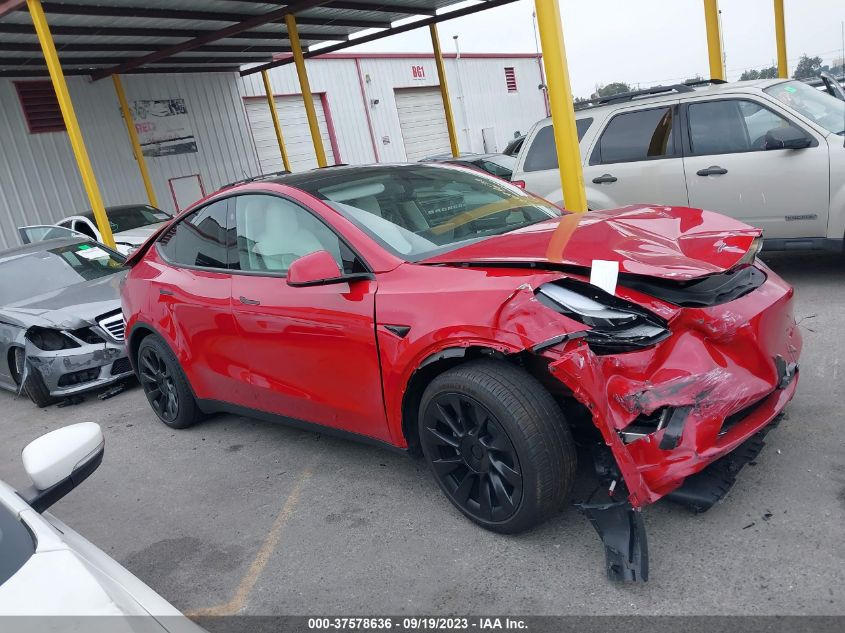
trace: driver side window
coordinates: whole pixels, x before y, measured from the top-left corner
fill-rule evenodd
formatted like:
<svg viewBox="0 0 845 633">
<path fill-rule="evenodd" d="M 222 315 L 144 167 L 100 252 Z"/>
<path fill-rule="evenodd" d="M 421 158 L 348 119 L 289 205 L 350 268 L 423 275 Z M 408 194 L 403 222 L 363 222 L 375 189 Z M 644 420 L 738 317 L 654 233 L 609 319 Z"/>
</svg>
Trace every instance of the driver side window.
<svg viewBox="0 0 845 633">
<path fill-rule="evenodd" d="M 690 103 L 688 107 L 688 122 L 691 150 L 694 155 L 712 155 L 765 150 L 765 133 L 780 127 L 792 127 L 790 122 L 772 111 L 750 100 L 730 99 Z"/>
<path fill-rule="evenodd" d="M 355 272 L 355 257 L 351 251 L 328 226 L 319 219 L 293 202 L 276 196 L 260 194 L 247 194 L 235 197 L 236 237 L 236 254 L 230 263 L 231 268 L 244 271 L 265 272 L 277 275 L 285 275 L 292 262 L 301 257 L 320 250 L 325 250 L 333 256 L 344 274 Z"/>
</svg>

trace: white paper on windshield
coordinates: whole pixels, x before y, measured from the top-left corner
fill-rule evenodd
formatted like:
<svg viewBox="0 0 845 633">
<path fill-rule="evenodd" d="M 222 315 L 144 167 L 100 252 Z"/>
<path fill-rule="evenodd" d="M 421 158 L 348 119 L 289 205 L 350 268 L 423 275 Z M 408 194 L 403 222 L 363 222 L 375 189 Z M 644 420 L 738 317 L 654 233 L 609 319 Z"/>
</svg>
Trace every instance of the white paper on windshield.
<svg viewBox="0 0 845 633">
<path fill-rule="evenodd" d="M 93 247 L 86 249 L 81 249 L 76 251 L 77 255 L 86 259 L 92 260 L 104 257 L 108 257 L 108 253 L 107 253 L 102 249 L 98 247 Z"/>
<path fill-rule="evenodd" d="M 597 260 L 593 260 L 592 263 L 590 278 L 590 283 L 600 288 L 610 294 L 615 294 L 615 290 L 617 282 L 619 269 L 619 264 L 617 261 Z"/>
<path fill-rule="evenodd" d="M 170 219 L 169 215 L 165 213 L 153 213 L 153 217 L 156 219 L 164 221 Z"/>
</svg>

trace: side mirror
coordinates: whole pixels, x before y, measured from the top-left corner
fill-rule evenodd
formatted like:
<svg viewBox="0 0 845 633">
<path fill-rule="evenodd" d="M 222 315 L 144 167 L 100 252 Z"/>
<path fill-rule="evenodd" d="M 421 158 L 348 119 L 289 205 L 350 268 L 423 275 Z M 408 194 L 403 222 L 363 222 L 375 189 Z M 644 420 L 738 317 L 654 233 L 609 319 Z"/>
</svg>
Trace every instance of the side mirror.
<svg viewBox="0 0 845 633">
<path fill-rule="evenodd" d="M 299 258 L 294 261 L 290 266 L 287 273 L 287 283 L 291 286 L 302 286 L 317 285 L 335 282 L 335 280 L 342 281 L 339 267 L 333 256 L 325 250 L 319 250 Z"/>
<path fill-rule="evenodd" d="M 104 437 L 99 425 L 92 422 L 84 422 L 57 429 L 38 438 L 27 445 L 22 452 L 22 460 L 24 468 L 33 483 L 32 487 L 21 495 L 28 504 L 39 513 L 44 511 L 66 495 L 95 471 L 102 461 L 104 450 Z"/>
<path fill-rule="evenodd" d="M 789 149 L 802 149 L 811 145 L 812 140 L 801 131 L 796 128 L 791 127 L 780 127 L 769 130 L 765 135 L 764 146 L 764 150 Z"/>
</svg>

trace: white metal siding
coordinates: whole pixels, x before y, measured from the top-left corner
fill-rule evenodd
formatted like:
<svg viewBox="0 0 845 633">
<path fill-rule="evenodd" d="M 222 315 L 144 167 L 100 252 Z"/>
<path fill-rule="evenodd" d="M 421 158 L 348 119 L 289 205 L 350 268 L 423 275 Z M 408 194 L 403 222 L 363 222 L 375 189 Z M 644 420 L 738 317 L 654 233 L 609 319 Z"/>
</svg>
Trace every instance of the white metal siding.
<svg viewBox="0 0 845 633">
<path fill-rule="evenodd" d="M 176 211 L 168 182 L 169 178 L 199 174 L 207 193 L 247 174 L 257 173 L 258 167 L 248 128 L 237 73 L 188 75 L 126 75 L 123 80 L 128 100 L 177 98 L 185 99 L 191 127 L 197 143 L 198 153 L 161 157 L 148 157 L 146 161 L 160 206 L 168 211 Z M 19 244 L 16 227 L 27 224 L 49 223 L 90 208 L 65 131 L 29 135 L 12 80 L 0 79 L 0 235 L 0 249 Z M 147 201 L 111 80 L 91 82 L 82 77 L 68 77 L 68 85 L 82 132 L 106 206 Z"/>
<path fill-rule="evenodd" d="M 343 162 L 353 164 L 366 164 L 376 162 L 366 122 L 366 116 L 354 59 L 313 59 L 306 62 L 311 90 L 313 94 L 326 93 L 326 105 L 333 123 L 340 158 Z M 294 65 L 290 64 L 271 69 L 268 73 L 274 95 L 294 95 L 301 100 L 299 84 Z M 266 98 L 260 72 L 242 77 L 242 89 L 244 96 Z M 287 142 L 287 125 L 284 119 L 280 119 L 283 133 Z M 328 151 L 330 145 L 324 144 Z"/>
<path fill-rule="evenodd" d="M 292 171 L 301 171 L 318 167 L 308 123 L 304 102 L 301 95 L 275 96 L 275 105 Z M 250 128 L 256 148 L 261 173 L 273 173 L 284 169 L 272 119 L 266 99 L 246 99 L 246 107 Z M 313 100 L 323 145 L 329 166 L 335 163 L 326 117 L 320 98 L 314 95 Z"/>
<path fill-rule="evenodd" d="M 128 75 L 123 78 L 128 100 L 184 98 L 190 122 L 197 143 L 198 153 L 146 158 L 160 206 L 170 211 L 176 210 L 167 179 L 198 174 L 208 194 L 226 183 L 261 172 L 243 97 L 264 97 L 260 74 L 240 78 L 235 72 L 218 74 Z M 395 97 L 397 89 L 426 87 L 436 90 L 438 79 L 432 57 L 359 58 L 364 87 L 363 95 L 354 59 L 312 59 L 307 62 L 312 91 L 323 94 L 333 122 L 340 159 L 354 165 L 376 161 L 365 115 L 371 116 L 379 161 L 400 162 L 407 160 Z M 51 222 L 89 207 L 66 133 L 28 134 L 12 80 L 0 79 L 0 249 L 18 244 L 17 225 Z M 483 151 L 482 129 L 489 127 L 499 149 L 518 131 L 524 132 L 537 120 L 545 116 L 542 92 L 535 87 L 541 82 L 536 59 L 507 57 L 463 58 L 447 58 L 445 62 L 461 151 Z M 133 156 L 111 81 L 90 82 L 85 77 L 69 77 L 68 85 L 106 206 L 147 201 Z M 293 65 L 286 65 L 269 71 L 274 94 L 292 95 L 300 91 Z M 507 93 L 503 67 L 514 67 L 519 92 Z M 295 138 L 282 115 L 282 127 L 291 148 Z M 411 66 L 423 66 L 425 77 L 413 77 Z M 331 143 L 325 142 L 326 151 L 331 152 Z"/>
<path fill-rule="evenodd" d="M 450 146 L 442 98 L 439 88 L 406 88 L 395 90 L 395 100 L 407 161 L 414 162 L 427 157 L 450 152 Z"/>
</svg>

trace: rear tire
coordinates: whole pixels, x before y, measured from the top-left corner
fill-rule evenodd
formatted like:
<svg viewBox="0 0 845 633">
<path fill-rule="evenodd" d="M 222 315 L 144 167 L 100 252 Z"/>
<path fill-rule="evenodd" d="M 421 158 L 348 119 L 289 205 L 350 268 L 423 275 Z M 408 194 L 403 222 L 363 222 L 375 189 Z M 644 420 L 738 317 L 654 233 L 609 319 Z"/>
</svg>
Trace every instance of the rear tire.
<svg viewBox="0 0 845 633">
<path fill-rule="evenodd" d="M 486 529 L 502 533 L 517 533 L 533 527 L 560 510 L 571 488 L 577 464 L 575 447 L 568 424 L 554 399 L 536 379 L 518 367 L 502 361 L 478 360 L 450 369 L 433 380 L 424 393 L 421 401 L 419 423 L 420 444 L 436 480 L 448 498 L 465 516 Z"/>
<path fill-rule="evenodd" d="M 161 421 L 170 428 L 183 429 L 192 426 L 201 420 L 203 416 L 197 404 L 192 391 L 177 359 L 166 343 L 157 335 L 150 335 L 142 340 L 138 348 L 136 363 L 139 378 L 145 394 L 153 410 Z"/>
<path fill-rule="evenodd" d="M 52 405 L 61 400 L 51 395 L 39 371 L 30 366 L 28 373 L 25 370 L 25 351 L 21 348 L 14 349 L 15 377 L 19 384 L 22 377 L 26 373 L 26 380 L 22 388 L 23 391 L 37 407 L 42 408 Z"/>
</svg>

